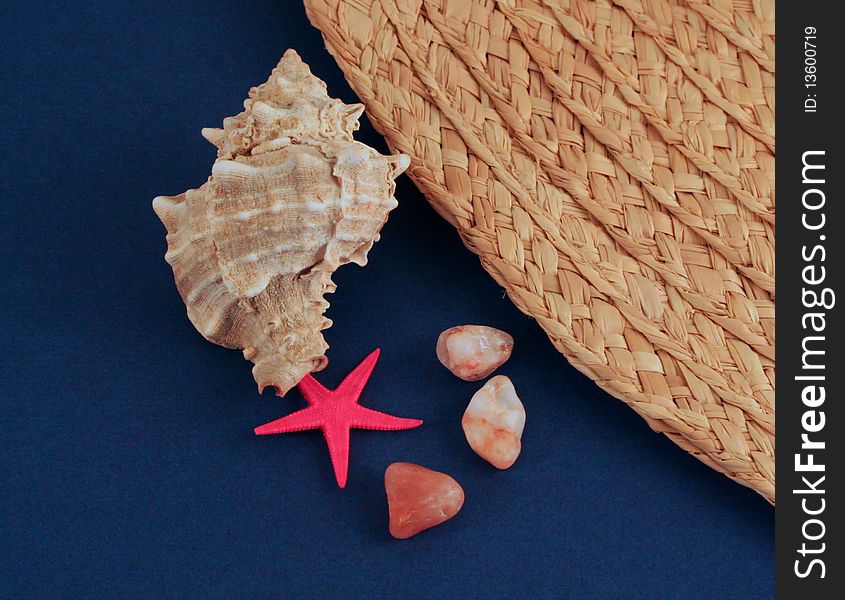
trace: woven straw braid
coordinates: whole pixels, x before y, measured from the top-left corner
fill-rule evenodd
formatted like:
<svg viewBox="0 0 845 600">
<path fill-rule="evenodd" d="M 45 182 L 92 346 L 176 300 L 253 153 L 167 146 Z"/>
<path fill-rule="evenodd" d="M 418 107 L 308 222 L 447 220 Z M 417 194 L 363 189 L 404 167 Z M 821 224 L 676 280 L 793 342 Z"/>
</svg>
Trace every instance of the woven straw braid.
<svg viewBox="0 0 845 600">
<path fill-rule="evenodd" d="M 774 502 L 774 17 L 772 0 L 598 0 L 305 0 L 306 11 L 392 149 L 412 156 L 409 175 L 521 310 L 534 317 L 572 364 L 695 457 Z"/>
</svg>

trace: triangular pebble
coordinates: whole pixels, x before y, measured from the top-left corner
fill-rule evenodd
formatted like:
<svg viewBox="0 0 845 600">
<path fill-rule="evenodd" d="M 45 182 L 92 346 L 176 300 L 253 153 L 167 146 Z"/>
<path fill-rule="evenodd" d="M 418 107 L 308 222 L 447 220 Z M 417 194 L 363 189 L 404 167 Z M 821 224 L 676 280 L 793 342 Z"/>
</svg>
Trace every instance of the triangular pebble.
<svg viewBox="0 0 845 600">
<path fill-rule="evenodd" d="M 412 463 L 397 462 L 390 465 L 385 472 L 385 486 L 389 508 L 389 527 L 391 535 L 398 539 L 405 539 L 454 517 L 460 510 L 464 502 L 464 492 L 460 485 L 450 476 Z"/>
</svg>

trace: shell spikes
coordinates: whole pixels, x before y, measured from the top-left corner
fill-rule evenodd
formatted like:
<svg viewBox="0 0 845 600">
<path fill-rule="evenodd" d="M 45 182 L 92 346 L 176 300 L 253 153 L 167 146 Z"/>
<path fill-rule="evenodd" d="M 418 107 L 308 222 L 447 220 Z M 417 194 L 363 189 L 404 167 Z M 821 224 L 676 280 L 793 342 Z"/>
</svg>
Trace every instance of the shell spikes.
<svg viewBox="0 0 845 600">
<path fill-rule="evenodd" d="M 272 385 L 281 396 L 309 373 L 326 366 L 326 343 L 321 332 L 332 324 L 323 314 L 330 304 L 323 297 L 336 289 L 330 277 L 339 266 L 351 262 L 365 266 L 368 253 L 392 209 L 396 207 L 394 179 L 409 166 L 407 155 L 385 156 L 351 138 L 364 107 L 359 104 L 348 105 L 327 95 L 325 83 L 315 77 L 294 50 L 287 50 L 267 82 L 250 90 L 242 113 L 224 120 L 222 129 L 204 129 L 201 134 L 219 149 L 209 180 L 198 189 L 174 196 L 159 196 L 152 206 L 166 228 L 168 248 L 165 259 L 173 268 L 176 283 L 191 322 L 206 339 L 226 347 L 242 349 L 245 357 L 254 363 L 253 374 L 260 390 Z"/>
</svg>

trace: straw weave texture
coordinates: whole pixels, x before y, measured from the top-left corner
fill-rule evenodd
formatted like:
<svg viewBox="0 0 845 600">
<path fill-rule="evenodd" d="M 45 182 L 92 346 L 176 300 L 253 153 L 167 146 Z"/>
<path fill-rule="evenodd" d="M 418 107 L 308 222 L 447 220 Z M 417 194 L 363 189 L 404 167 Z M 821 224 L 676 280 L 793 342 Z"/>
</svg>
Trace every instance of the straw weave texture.
<svg viewBox="0 0 845 600">
<path fill-rule="evenodd" d="M 774 0 L 305 0 L 307 13 L 391 148 L 412 156 L 409 175 L 521 310 L 534 317 L 572 364 L 699 460 L 774 501 Z"/>
</svg>

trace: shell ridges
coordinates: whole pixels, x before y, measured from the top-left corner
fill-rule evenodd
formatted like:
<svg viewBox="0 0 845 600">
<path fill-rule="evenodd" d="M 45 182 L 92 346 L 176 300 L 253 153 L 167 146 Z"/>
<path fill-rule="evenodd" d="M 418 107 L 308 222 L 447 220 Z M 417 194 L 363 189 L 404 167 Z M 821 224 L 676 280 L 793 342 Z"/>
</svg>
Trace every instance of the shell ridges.
<svg viewBox="0 0 845 600">
<path fill-rule="evenodd" d="M 271 385 L 282 396 L 307 374 L 325 367 L 327 345 L 320 332 L 332 324 L 323 314 L 329 305 L 323 296 L 336 288 L 330 277 L 337 268 L 352 261 L 362 266 L 390 211 L 396 207 L 394 179 L 409 165 L 406 155 L 385 156 L 351 138 L 364 107 L 329 97 L 324 82 L 315 77 L 294 51 L 288 49 L 266 83 L 251 89 L 241 114 L 224 119 L 222 128 L 205 128 L 201 134 L 219 149 L 209 180 L 198 189 L 174 196 L 158 196 L 152 206 L 167 229 L 168 250 L 165 257 L 172 269 L 191 322 L 206 339 L 226 347 L 242 349 L 245 357 L 254 363 L 253 374 L 261 390 Z"/>
</svg>

